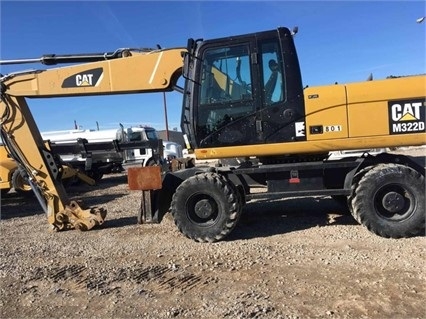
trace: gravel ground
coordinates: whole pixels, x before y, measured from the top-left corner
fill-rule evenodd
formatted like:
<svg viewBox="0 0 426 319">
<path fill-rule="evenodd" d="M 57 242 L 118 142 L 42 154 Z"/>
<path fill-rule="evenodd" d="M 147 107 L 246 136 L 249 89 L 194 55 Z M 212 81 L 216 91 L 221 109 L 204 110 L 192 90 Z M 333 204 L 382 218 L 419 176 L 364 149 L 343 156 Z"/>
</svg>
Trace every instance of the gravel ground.
<svg viewBox="0 0 426 319">
<path fill-rule="evenodd" d="M 169 215 L 159 225 L 138 225 L 136 216 L 140 203 L 140 192 L 128 190 L 126 174 L 106 176 L 96 187 L 84 186 L 70 186 L 68 192 L 73 199 L 83 199 L 88 206 L 101 206 L 108 209 L 107 220 L 103 226 L 88 232 L 70 231 L 55 233 L 48 230 L 47 219 L 34 198 L 23 198 L 12 192 L 2 198 L 0 224 L 2 247 L 0 254 L 0 318 L 261 318 L 426 318 L 425 253 L 425 237 L 393 240 L 378 237 L 356 223 L 337 202 L 328 197 L 311 197 L 269 201 L 261 200 L 249 202 L 237 227 L 226 240 L 212 244 L 195 243 L 180 234 Z M 424 157 L 424 148 L 419 153 Z"/>
</svg>

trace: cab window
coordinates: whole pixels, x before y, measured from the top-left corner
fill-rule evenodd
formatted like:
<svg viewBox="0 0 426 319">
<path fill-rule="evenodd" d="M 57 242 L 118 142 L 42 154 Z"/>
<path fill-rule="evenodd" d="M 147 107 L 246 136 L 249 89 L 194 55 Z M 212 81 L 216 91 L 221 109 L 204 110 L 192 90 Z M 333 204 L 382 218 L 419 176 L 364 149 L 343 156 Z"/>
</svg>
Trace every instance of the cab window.
<svg viewBox="0 0 426 319">
<path fill-rule="evenodd" d="M 278 41 L 266 42 L 261 45 L 261 51 L 263 82 L 263 89 L 264 101 L 265 107 L 277 103 L 285 101 L 285 90 L 283 72 L 282 67 L 283 63 L 281 57 L 279 46 L 279 44 Z"/>
<path fill-rule="evenodd" d="M 252 93 L 250 87 L 251 80 L 250 61 L 247 46 L 243 45 L 221 48 L 206 50 L 203 59 L 201 90 L 201 105 L 211 104 L 224 102 L 245 100 L 252 99 Z"/>
<path fill-rule="evenodd" d="M 205 134 L 209 134 L 230 122 L 250 114 L 254 111 L 253 93 L 251 87 L 252 80 L 251 64 L 248 45 L 236 45 L 217 48 L 205 49 L 203 56 L 202 73 L 199 92 L 200 100 L 200 106 L 198 110 L 197 122 L 199 127 Z"/>
</svg>

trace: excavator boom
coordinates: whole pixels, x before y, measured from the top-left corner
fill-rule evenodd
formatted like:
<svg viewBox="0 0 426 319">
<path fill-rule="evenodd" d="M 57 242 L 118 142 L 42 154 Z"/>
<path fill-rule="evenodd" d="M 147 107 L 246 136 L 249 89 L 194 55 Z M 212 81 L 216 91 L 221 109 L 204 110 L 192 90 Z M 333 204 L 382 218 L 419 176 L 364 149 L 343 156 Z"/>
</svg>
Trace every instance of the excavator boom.
<svg viewBox="0 0 426 319">
<path fill-rule="evenodd" d="M 80 63 L 64 67 L 15 73 L 0 78 L 0 97 L 1 131 L 2 139 L 10 155 L 26 173 L 28 181 L 36 195 L 41 205 L 47 214 L 49 223 L 57 230 L 72 228 L 86 230 L 103 223 L 107 210 L 99 209 L 83 210 L 76 201 L 70 201 L 63 187 L 56 157 L 46 146 L 42 138 L 28 106 L 25 98 L 98 95 L 107 94 L 118 94 L 165 91 L 170 91 L 177 87 L 177 80 L 181 74 L 183 62 L 182 53 L 186 50 L 178 48 L 169 50 L 138 51 L 122 50 L 102 55 L 54 56 L 44 56 L 38 62 L 50 65 L 58 63 Z M 33 60 L 13 61 L 19 63 L 34 62 Z M 6 60 L 1 64 L 9 64 Z"/>
<path fill-rule="evenodd" d="M 129 52 L 122 57 L 109 60 L 104 59 L 100 61 L 44 70 L 26 71 L 22 73 L 14 73 L 1 79 L 3 90 L 8 96 L 39 97 L 86 96 L 91 95 L 138 93 L 161 92 L 173 90 L 180 75 L 183 63 L 182 53 L 186 50 L 178 47 L 177 49 L 161 50 L 146 52 Z M 76 55 L 76 62 L 80 61 L 80 57 Z M 67 62 L 73 61 L 69 56 Z"/>
</svg>

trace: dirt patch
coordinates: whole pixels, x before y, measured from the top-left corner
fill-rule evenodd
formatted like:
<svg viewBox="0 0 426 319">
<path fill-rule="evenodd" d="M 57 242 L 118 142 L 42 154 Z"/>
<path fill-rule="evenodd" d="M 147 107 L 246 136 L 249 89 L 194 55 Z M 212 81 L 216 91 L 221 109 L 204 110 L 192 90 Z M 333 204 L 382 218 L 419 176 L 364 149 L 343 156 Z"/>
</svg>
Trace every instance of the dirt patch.
<svg viewBox="0 0 426 319">
<path fill-rule="evenodd" d="M 329 197 L 310 197 L 280 200 L 259 200 L 248 203 L 237 227 L 226 240 L 212 244 L 202 244 L 191 241 L 178 232 L 171 218 L 167 216 L 160 225 L 138 225 L 136 216 L 140 203 L 140 192 L 128 190 L 125 174 L 106 176 L 97 187 L 83 186 L 70 186 L 68 191 L 72 199 L 83 199 L 88 206 L 101 206 L 108 209 L 107 221 L 102 227 L 88 232 L 70 231 L 55 233 L 48 230 L 47 219 L 34 198 L 23 198 L 12 192 L 2 199 L 0 224 L 2 247 L 0 254 L 0 318 L 139 318 L 424 318 L 426 312 L 425 263 L 425 237 L 393 240 L 378 237 L 356 223 L 343 207 Z M 424 149 L 420 149 L 420 156 L 424 156 Z"/>
</svg>

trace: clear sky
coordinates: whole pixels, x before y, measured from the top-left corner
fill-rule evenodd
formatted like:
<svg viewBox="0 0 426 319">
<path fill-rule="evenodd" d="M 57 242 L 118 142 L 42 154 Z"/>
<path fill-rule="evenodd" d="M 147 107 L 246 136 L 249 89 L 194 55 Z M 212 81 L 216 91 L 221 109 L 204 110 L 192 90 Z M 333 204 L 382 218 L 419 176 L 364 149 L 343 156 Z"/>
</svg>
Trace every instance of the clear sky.
<svg viewBox="0 0 426 319">
<path fill-rule="evenodd" d="M 301 66 L 304 85 L 312 86 L 325 84 L 364 81 L 371 72 L 376 80 L 392 75 L 404 75 L 426 73 L 426 21 L 416 24 L 416 19 L 426 15 L 426 1 L 214 1 L 10 1 L 0 0 L 1 33 L 0 48 L 1 60 L 24 58 L 38 58 L 45 54 L 62 54 L 108 52 L 125 47 L 154 47 L 158 44 L 165 48 L 185 46 L 189 37 L 207 39 L 267 30 L 282 26 L 290 27 L 299 26 L 299 32 L 295 39 Z M 163 93 L 149 94 L 69 98 L 33 99 L 28 102 L 40 131 L 74 129 L 74 119 L 83 129 L 96 129 L 96 121 L 101 129 L 117 128 L 120 122 L 126 126 L 142 124 L 153 126 L 160 130 L 165 128 Z M 181 98 L 180 93 L 166 93 L 169 129 L 180 128 Z M 46 69 L 41 63 L 0 66 L 0 73 L 4 74 L 25 69 Z"/>
</svg>

